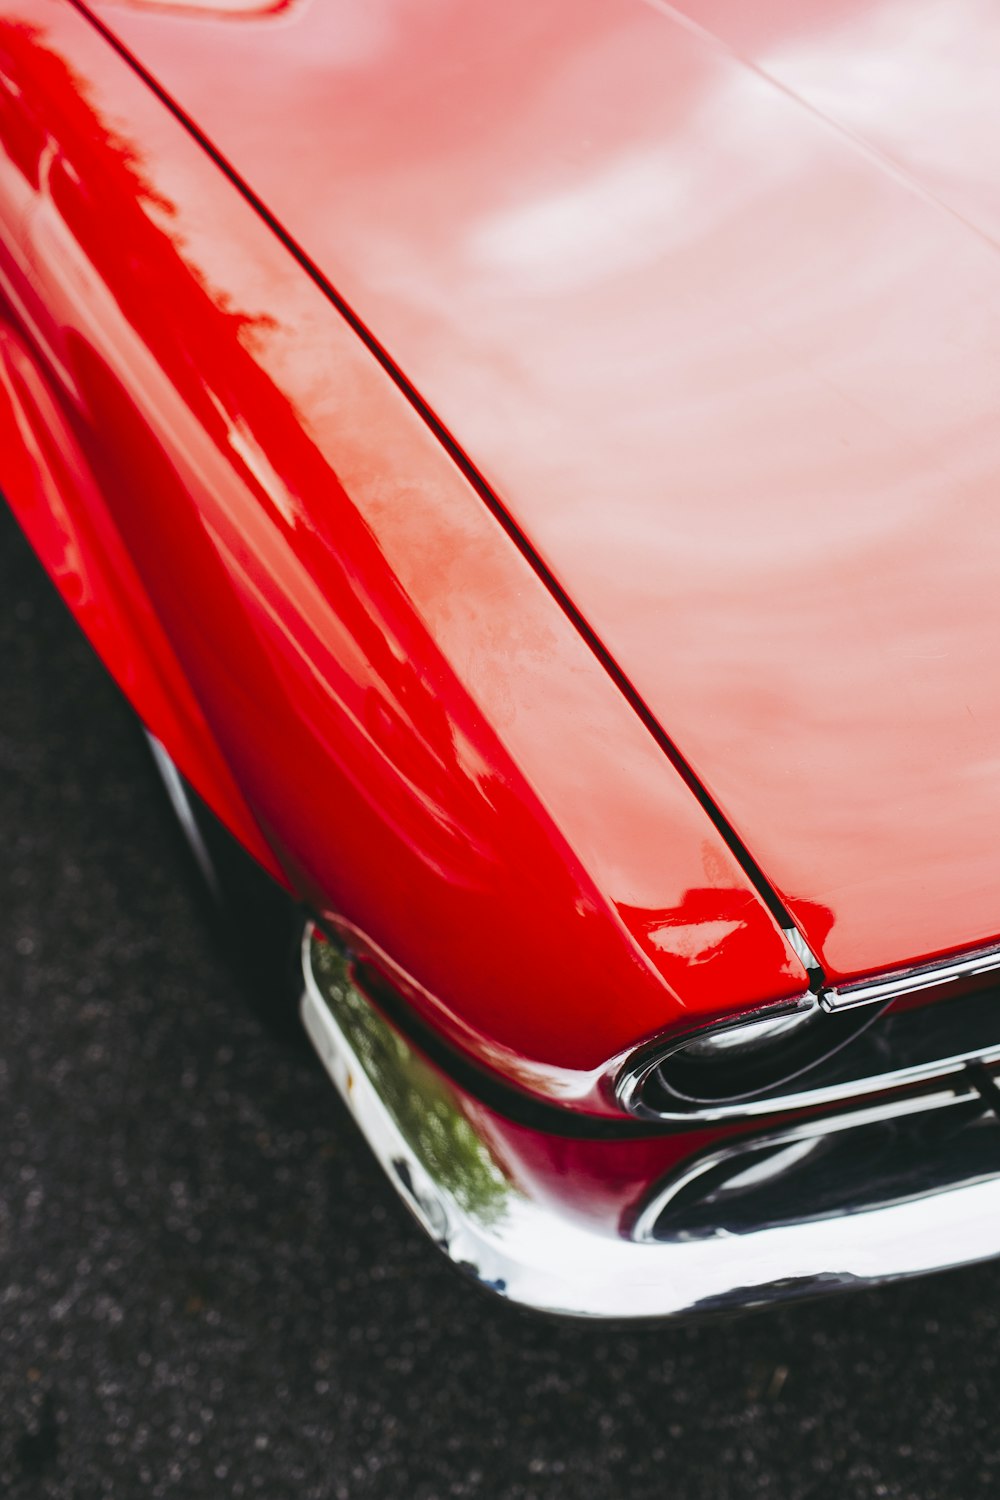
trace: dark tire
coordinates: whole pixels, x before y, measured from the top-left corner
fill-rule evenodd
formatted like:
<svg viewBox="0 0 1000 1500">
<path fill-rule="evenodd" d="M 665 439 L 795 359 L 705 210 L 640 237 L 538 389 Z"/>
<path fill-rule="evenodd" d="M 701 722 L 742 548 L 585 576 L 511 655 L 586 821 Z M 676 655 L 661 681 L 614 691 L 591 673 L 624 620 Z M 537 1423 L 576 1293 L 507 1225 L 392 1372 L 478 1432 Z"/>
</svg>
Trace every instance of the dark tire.
<svg viewBox="0 0 1000 1500">
<path fill-rule="evenodd" d="M 146 735 L 153 761 L 176 822 L 196 869 L 206 917 L 215 936 L 238 975 L 257 1014 L 275 1036 L 284 1041 L 306 1042 L 297 1013 L 302 986 L 300 953 L 305 913 L 282 887 L 278 885 L 230 833 L 183 778 L 160 742 Z"/>
</svg>

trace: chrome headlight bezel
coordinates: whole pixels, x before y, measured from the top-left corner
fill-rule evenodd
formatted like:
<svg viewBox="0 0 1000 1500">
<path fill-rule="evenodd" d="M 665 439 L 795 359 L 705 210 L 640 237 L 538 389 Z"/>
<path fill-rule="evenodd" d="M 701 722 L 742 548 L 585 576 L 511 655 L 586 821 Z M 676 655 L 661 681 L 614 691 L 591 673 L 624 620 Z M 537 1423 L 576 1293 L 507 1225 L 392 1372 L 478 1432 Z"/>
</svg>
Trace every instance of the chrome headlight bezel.
<svg viewBox="0 0 1000 1500">
<path fill-rule="evenodd" d="M 807 992 L 797 998 L 709 1024 L 641 1048 L 628 1059 L 617 1075 L 614 1094 L 620 1106 L 635 1117 L 675 1121 L 680 1115 L 696 1117 L 767 1096 L 813 1069 L 851 1042 L 881 1014 L 885 1005 L 830 1014 L 817 995 Z"/>
</svg>

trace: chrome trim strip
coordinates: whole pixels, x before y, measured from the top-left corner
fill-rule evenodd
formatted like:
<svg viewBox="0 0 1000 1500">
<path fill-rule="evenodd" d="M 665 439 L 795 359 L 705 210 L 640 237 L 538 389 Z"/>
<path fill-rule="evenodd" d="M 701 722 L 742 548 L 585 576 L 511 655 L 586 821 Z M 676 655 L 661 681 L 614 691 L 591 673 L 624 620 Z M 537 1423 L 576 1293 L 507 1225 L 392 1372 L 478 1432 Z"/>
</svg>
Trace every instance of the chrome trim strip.
<svg viewBox="0 0 1000 1500">
<path fill-rule="evenodd" d="M 897 998 L 926 989 L 992 973 L 1000 973 L 1000 945 L 992 945 L 968 953 L 959 958 L 939 960 L 876 977 L 825 989 L 820 998 L 823 1008 L 833 1013 Z"/>
<path fill-rule="evenodd" d="M 1000 1041 L 996 1046 L 957 1053 L 933 1062 L 905 1067 L 819 1088 L 805 1089 L 718 1105 L 700 1105 L 689 1110 L 673 1112 L 646 1110 L 632 1102 L 628 1107 L 636 1116 L 669 1124 L 723 1124 L 756 1119 L 868 1096 L 923 1083 L 942 1083 L 959 1074 L 970 1061 L 980 1061 L 988 1065 L 1000 1064 Z M 638 1092 L 638 1082 L 632 1092 Z"/>
<path fill-rule="evenodd" d="M 481 1284 L 522 1305 L 549 1312 L 592 1318 L 648 1318 L 762 1304 L 851 1285 L 876 1283 L 1000 1256 L 1000 1177 L 923 1198 L 821 1220 L 703 1240 L 655 1244 L 610 1236 L 561 1214 L 513 1175 L 494 1150 L 479 1109 L 370 1006 L 333 950 L 319 979 L 314 971 L 311 927 L 304 937 L 302 1018 L 319 1056 L 386 1173 L 426 1231 L 461 1269 Z"/>
</svg>

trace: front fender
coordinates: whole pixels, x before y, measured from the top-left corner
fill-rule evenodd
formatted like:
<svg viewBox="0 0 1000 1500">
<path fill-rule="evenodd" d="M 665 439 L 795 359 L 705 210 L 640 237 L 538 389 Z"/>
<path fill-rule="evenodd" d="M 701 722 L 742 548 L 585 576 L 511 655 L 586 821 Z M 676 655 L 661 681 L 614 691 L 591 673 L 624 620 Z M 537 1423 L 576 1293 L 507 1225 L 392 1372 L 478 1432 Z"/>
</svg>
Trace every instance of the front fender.
<svg viewBox="0 0 1000 1500">
<path fill-rule="evenodd" d="M 178 707 L 186 692 L 191 724 L 202 723 L 286 881 L 331 923 L 350 930 L 437 1028 L 475 1058 L 541 1093 L 610 1111 L 602 1081 L 613 1059 L 664 1028 L 799 994 L 806 977 L 719 834 L 538 573 L 521 541 L 503 529 L 454 455 L 429 427 L 370 335 L 363 336 L 180 122 L 81 15 L 61 0 L 1 0 L 0 69 L 10 82 L 0 116 L 7 161 L 0 183 L 0 252 L 7 317 L 52 392 L 52 449 L 71 456 L 76 482 L 53 488 L 21 437 L 7 466 L 30 476 L 12 486 L 15 505 L 58 578 L 63 535 L 111 537 L 98 567 L 87 547 L 84 593 L 63 590 L 155 732 L 218 812 L 233 820 L 178 750 Z M 153 673 L 127 666 L 147 649 L 171 666 L 173 691 L 154 700 Z"/>
</svg>

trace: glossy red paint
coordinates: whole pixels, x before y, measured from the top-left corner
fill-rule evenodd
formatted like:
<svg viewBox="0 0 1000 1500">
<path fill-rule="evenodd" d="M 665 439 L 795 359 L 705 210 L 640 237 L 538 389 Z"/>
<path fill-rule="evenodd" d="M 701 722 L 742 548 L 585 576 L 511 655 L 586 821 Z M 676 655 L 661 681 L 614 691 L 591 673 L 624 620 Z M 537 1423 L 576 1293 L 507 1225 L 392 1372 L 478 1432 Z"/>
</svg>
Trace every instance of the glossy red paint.
<svg viewBox="0 0 1000 1500">
<path fill-rule="evenodd" d="M 35 357 L 13 327 L 0 316 L 0 468 L 4 493 L 67 604 L 144 722 L 155 726 L 159 737 L 172 746 L 175 761 L 241 842 L 276 879 L 284 878 L 218 750 L 118 534 L 110 522 L 86 460 Z"/>
<path fill-rule="evenodd" d="M 50 415 L 40 442 L 65 455 L 57 493 L 74 544 L 30 521 L 32 485 L 48 483 L 31 447 L 0 453 L 0 478 L 67 596 L 171 750 L 190 696 L 289 883 L 379 958 L 434 1023 L 470 1054 L 540 1092 L 610 1110 L 600 1083 L 610 1058 L 660 1028 L 800 992 L 805 978 L 718 833 L 527 559 L 355 331 L 163 104 L 67 0 L 3 0 L 0 4 L 0 275 L 5 321 Z M 144 649 L 151 611 L 185 678 L 164 670 L 161 650 Z"/>
<path fill-rule="evenodd" d="M 290 5 L 279 19 L 221 19 L 148 1 L 99 0 L 94 9 L 189 113 L 392 352 L 568 590 L 799 919 L 836 979 L 990 940 L 1000 931 L 1000 699 L 996 687 L 1000 344 L 1000 195 L 996 167 L 1000 35 L 990 8 L 973 4 L 686 0 L 682 6 L 585 0 L 519 6 L 405 5 L 388 0 Z"/>
</svg>

